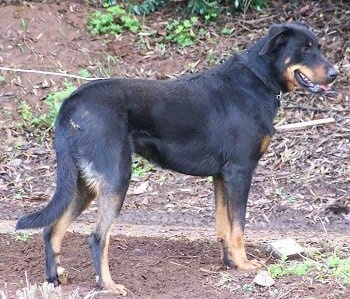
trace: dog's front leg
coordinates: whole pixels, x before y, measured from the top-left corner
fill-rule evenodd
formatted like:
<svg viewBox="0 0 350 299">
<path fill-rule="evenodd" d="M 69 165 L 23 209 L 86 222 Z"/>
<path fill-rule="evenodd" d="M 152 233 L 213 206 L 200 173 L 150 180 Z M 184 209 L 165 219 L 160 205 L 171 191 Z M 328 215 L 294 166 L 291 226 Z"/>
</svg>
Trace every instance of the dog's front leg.
<svg viewBox="0 0 350 299">
<path fill-rule="evenodd" d="M 261 265 L 255 260 L 248 260 L 246 255 L 243 236 L 245 221 L 246 206 L 251 182 L 252 170 L 248 170 L 242 167 L 233 165 L 231 166 L 227 166 L 221 175 L 214 177 L 214 184 L 216 204 L 216 221 L 217 239 L 221 242 L 222 250 L 222 255 L 221 257 L 224 264 L 229 267 L 235 266 L 240 269 L 247 270 L 258 268 Z"/>
</svg>

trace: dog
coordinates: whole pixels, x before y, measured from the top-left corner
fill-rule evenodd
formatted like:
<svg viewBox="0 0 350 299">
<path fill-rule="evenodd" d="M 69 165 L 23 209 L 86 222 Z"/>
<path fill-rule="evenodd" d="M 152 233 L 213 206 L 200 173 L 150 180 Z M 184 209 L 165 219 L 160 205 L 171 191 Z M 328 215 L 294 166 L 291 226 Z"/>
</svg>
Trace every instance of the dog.
<svg viewBox="0 0 350 299">
<path fill-rule="evenodd" d="M 64 281 L 65 271 L 60 266 L 60 248 L 63 237 L 70 224 L 96 199 L 99 205 L 99 215 L 95 231 L 87 238 L 98 280 L 99 287 L 104 287 L 117 294 L 126 295 L 127 291 L 124 286 L 114 283 L 110 274 L 108 262 L 108 251 L 111 227 L 122 207 L 131 176 L 132 153 L 136 153 L 164 168 L 195 176 L 213 176 L 216 210 L 216 223 L 217 237 L 221 244 L 221 257 L 225 266 L 248 270 L 260 267 L 259 261 L 247 259 L 243 237 L 247 200 L 253 174 L 259 160 L 266 151 L 274 133 L 273 120 L 278 110 L 280 94 L 293 91 L 299 86 L 314 94 L 325 91 L 338 75 L 338 71 L 321 53 L 318 39 L 305 24 L 294 22 L 273 25 L 265 36 L 240 54 L 236 54 L 212 69 L 170 80 L 155 80 L 120 78 L 96 80 L 81 86 L 64 101 L 58 114 L 55 126 L 55 147 L 57 159 L 57 185 L 52 199 L 42 210 L 23 216 L 17 222 L 16 229 L 43 228 L 46 260 L 46 281 L 58 285 Z"/>
</svg>

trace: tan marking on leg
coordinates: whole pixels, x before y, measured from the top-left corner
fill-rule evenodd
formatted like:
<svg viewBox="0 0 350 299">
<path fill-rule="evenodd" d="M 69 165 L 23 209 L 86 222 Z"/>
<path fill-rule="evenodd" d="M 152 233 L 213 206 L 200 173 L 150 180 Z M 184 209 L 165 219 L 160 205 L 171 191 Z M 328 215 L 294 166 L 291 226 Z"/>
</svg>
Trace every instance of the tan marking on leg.
<svg viewBox="0 0 350 299">
<path fill-rule="evenodd" d="M 214 181 L 215 187 L 216 209 L 216 225 L 217 239 L 220 241 L 225 241 L 227 236 L 227 232 L 229 232 L 231 228 L 230 227 L 228 211 L 226 205 L 227 205 L 225 201 L 224 189 L 222 179 L 215 178 Z"/>
<path fill-rule="evenodd" d="M 264 154 L 267 150 L 271 140 L 271 136 L 269 135 L 265 135 L 262 139 L 260 143 L 260 154 Z"/>
<path fill-rule="evenodd" d="M 61 244 L 64 236 L 68 228 L 72 222 L 72 220 L 70 216 L 71 214 L 70 208 L 68 208 L 66 212 L 56 221 L 52 229 L 51 238 L 50 240 L 53 251 L 55 255 L 55 261 L 57 265 L 57 271 L 58 279 L 61 284 L 66 284 L 68 280 L 68 276 L 66 270 L 62 267 L 60 265 Z"/>
<path fill-rule="evenodd" d="M 98 193 L 99 207 L 99 218 L 97 222 L 96 233 L 104 240 L 102 246 L 103 246 L 102 251 L 100 263 L 101 271 L 101 280 L 104 287 L 113 293 L 118 295 L 127 296 L 127 290 L 124 285 L 114 283 L 109 270 L 108 253 L 110 239 L 110 235 L 112 227 L 116 217 L 117 211 L 121 210 L 120 209 L 119 205 L 122 201 L 122 199 L 116 195 L 112 195 L 107 192 L 104 192 L 104 190 L 108 190 L 107 184 L 101 179 L 96 189 Z"/>
<path fill-rule="evenodd" d="M 246 270 L 250 270 L 255 269 L 261 265 L 255 260 L 248 260 L 246 255 L 243 236 L 243 232 L 238 222 L 234 221 L 232 224 L 232 219 L 230 219 L 228 208 L 227 200 L 225 198 L 225 193 L 223 180 L 219 178 L 214 178 L 215 193 L 216 203 L 216 225 L 217 237 L 221 244 L 221 258 L 223 259 L 226 250 L 227 258 L 232 262 L 240 269 Z"/>
<path fill-rule="evenodd" d="M 238 223 L 234 223 L 233 226 L 232 233 L 231 237 L 229 241 L 229 245 L 231 256 L 231 257 L 237 268 L 244 270 L 252 270 L 257 268 L 261 266 L 256 260 L 248 260 L 247 257 L 245 249 L 243 234 L 243 232 L 241 228 Z"/>
<path fill-rule="evenodd" d="M 124 285 L 114 283 L 111 276 L 109 268 L 108 254 L 110 238 L 110 233 L 111 229 L 109 229 L 106 238 L 102 252 L 101 261 L 101 274 L 103 283 L 105 288 L 106 288 L 113 293 L 116 294 L 124 296 L 128 295 L 127 294 L 127 290 Z"/>
<path fill-rule="evenodd" d="M 75 200 L 67 209 L 64 213 L 54 224 L 52 229 L 50 242 L 55 256 L 55 261 L 57 265 L 57 271 L 58 279 L 61 284 L 67 284 L 68 280 L 68 275 L 65 269 L 60 266 L 61 245 L 65 234 L 70 225 L 82 211 L 86 209 L 94 198 L 94 194 L 93 196 L 92 193 L 82 192 L 84 193 L 79 195 Z M 79 203 L 79 200 L 84 201 Z"/>
</svg>

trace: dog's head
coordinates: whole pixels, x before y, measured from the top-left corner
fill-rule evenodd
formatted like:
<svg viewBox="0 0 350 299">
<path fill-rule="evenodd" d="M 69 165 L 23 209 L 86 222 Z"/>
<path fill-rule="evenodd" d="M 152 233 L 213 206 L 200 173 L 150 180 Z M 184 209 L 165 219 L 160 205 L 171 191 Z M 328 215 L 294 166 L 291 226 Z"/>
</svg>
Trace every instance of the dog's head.
<svg viewBox="0 0 350 299">
<path fill-rule="evenodd" d="M 318 93 L 328 89 L 328 84 L 334 81 L 338 74 L 338 70 L 321 54 L 319 42 L 317 38 L 309 29 L 305 24 L 296 22 L 274 25 L 270 28 L 262 48 L 259 52 L 261 56 L 266 55 L 274 60 L 273 64 L 281 85 L 285 91 L 293 91 L 299 86 L 313 93 Z"/>
</svg>

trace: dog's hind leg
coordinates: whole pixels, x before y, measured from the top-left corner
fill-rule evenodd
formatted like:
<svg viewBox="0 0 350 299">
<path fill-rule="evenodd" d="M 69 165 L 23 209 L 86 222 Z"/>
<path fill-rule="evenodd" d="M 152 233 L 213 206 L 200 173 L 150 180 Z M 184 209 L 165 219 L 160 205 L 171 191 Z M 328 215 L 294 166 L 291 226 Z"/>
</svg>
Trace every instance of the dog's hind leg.
<svg viewBox="0 0 350 299">
<path fill-rule="evenodd" d="M 95 190 L 97 191 L 97 199 L 99 206 L 99 213 L 95 231 L 88 237 L 88 242 L 96 272 L 98 277 L 98 283 L 100 288 L 104 287 L 116 294 L 127 295 L 126 288 L 122 285 L 117 284 L 112 280 L 109 268 L 108 259 L 108 252 L 111 229 L 114 222 L 122 207 L 123 203 L 129 184 L 131 173 L 131 149 L 127 138 L 122 139 L 119 134 L 119 140 L 114 140 L 112 136 L 105 144 L 101 145 L 103 148 L 103 156 L 96 157 L 90 165 L 91 170 L 97 178 Z"/>
<path fill-rule="evenodd" d="M 62 216 L 57 219 L 54 223 L 45 228 L 43 234 L 45 246 L 46 266 L 46 279 L 49 283 L 53 283 L 55 286 L 67 283 L 67 274 L 65 270 L 61 265 L 60 261 L 61 245 L 63 238 L 70 224 L 80 215 L 82 211 L 86 209 L 93 199 L 95 198 L 96 194 L 86 187 L 82 187 L 82 183 L 78 183 L 78 187 L 79 189 L 76 197 L 68 207 Z"/>
<path fill-rule="evenodd" d="M 124 192 L 106 190 L 101 190 L 98 200 L 99 200 L 99 219 L 95 231 L 89 236 L 88 241 L 92 257 L 98 278 L 98 283 L 100 288 L 106 288 L 113 293 L 123 295 L 127 294 L 126 288 L 122 285 L 114 283 L 110 273 L 108 261 L 108 250 L 109 246 L 111 229 L 116 217 L 120 210 L 125 194 Z"/>
</svg>

